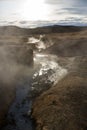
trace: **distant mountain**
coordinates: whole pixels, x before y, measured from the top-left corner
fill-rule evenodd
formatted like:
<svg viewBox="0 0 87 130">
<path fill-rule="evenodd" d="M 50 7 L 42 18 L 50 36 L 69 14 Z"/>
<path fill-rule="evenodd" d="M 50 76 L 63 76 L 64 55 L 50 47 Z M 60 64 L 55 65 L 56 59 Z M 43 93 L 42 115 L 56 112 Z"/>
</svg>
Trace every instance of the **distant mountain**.
<svg viewBox="0 0 87 130">
<path fill-rule="evenodd" d="M 55 33 L 63 33 L 68 32 L 66 33 L 73 32 L 78 32 L 84 30 L 86 30 L 87 28 L 87 27 L 83 27 L 69 26 L 65 26 L 53 25 L 55 26 L 50 26 L 40 27 L 32 29 L 18 28 L 20 27 L 14 26 L 0 26 L 0 35 L 16 35 L 14 36 L 19 35 L 23 35 L 36 34 L 40 34 Z"/>
</svg>

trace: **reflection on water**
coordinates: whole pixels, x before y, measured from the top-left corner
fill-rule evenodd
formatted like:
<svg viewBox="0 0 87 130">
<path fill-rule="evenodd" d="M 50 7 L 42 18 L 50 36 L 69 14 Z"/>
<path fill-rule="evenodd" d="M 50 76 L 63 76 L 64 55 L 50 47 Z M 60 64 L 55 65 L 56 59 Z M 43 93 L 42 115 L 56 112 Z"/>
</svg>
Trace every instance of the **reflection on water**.
<svg viewBox="0 0 87 130">
<path fill-rule="evenodd" d="M 54 85 L 62 78 L 67 74 L 67 70 L 59 65 L 57 61 L 57 57 L 54 55 L 50 55 L 36 54 L 35 57 L 35 64 L 40 64 L 41 65 L 38 71 L 38 73 L 37 71 L 34 75 L 34 78 L 38 76 L 43 76 L 41 75 L 47 74 L 48 76 L 47 80 L 48 80 L 54 84 Z"/>
<path fill-rule="evenodd" d="M 32 104 L 32 100 L 28 98 L 29 91 L 31 90 L 32 75 L 32 73 L 30 77 L 26 75 L 24 78 L 24 79 L 19 80 L 19 81 L 17 85 L 16 95 L 15 99 L 8 112 L 7 117 L 7 121 L 6 125 L 1 129 L 3 130 L 25 130 L 23 129 L 28 130 L 35 130 L 33 121 L 30 116 L 31 108 Z"/>
<path fill-rule="evenodd" d="M 32 68 L 32 73 L 31 73 L 28 75 L 26 74 L 23 79 L 18 80 L 17 88 L 16 92 L 16 96 L 15 100 L 10 108 L 8 113 L 7 118 L 8 121 L 6 125 L 2 130 L 35 130 L 35 127 L 32 120 L 31 119 L 30 115 L 31 113 L 32 99 L 33 101 L 34 96 L 36 96 L 42 92 L 45 91 L 54 85 L 62 78 L 67 74 L 67 70 L 59 65 L 57 61 L 58 57 L 57 57 L 54 55 L 46 55 L 42 54 L 38 53 L 40 54 L 35 54 L 34 60 L 35 64 L 33 70 Z"/>
</svg>

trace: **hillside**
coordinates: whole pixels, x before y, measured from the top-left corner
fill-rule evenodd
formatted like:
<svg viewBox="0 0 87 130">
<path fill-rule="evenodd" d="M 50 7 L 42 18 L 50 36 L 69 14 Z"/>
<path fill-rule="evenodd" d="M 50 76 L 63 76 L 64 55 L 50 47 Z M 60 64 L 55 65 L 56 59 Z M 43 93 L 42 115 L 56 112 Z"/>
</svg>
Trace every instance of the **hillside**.
<svg viewBox="0 0 87 130">
<path fill-rule="evenodd" d="M 45 92 L 41 92 L 38 97 L 35 95 L 36 98 L 33 103 L 32 110 L 32 117 L 35 121 L 37 126 L 37 130 L 86 130 L 87 128 L 87 111 L 86 113 L 87 107 L 87 27 L 64 26 L 60 26 L 54 25 L 56 26 L 50 26 L 32 29 L 27 29 L 21 28 L 14 26 L 8 26 L 0 27 L 0 107 L 0 128 L 5 121 L 6 115 L 10 106 L 14 100 L 15 98 L 15 93 L 18 82 L 23 77 L 29 74 L 30 74 L 30 69 L 34 67 L 35 68 L 36 67 L 34 62 L 35 60 L 35 56 L 36 54 L 40 55 L 40 54 L 49 56 L 53 54 L 53 57 L 56 57 L 56 63 L 60 66 L 67 70 L 67 75 L 60 80 L 55 86 L 48 87 L 46 87 L 50 89 L 46 90 L 45 88 Z M 37 76 L 37 82 L 39 83 L 39 79 Z M 40 88 L 44 86 L 43 84 Z M 50 60 L 50 57 L 47 58 Z M 52 60 L 54 61 L 55 58 Z"/>
</svg>

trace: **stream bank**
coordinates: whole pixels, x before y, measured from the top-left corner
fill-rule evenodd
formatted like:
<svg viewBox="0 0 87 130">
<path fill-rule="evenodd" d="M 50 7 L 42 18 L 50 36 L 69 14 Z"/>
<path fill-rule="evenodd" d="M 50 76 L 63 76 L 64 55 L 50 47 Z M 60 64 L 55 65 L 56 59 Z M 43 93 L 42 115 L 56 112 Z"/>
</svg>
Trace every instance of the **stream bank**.
<svg viewBox="0 0 87 130">
<path fill-rule="evenodd" d="M 16 95 L 15 99 L 10 108 L 7 115 L 7 122 L 6 126 L 3 127 L 2 130 L 29 130 L 34 130 L 35 129 L 35 125 L 30 115 L 31 115 L 32 102 L 35 97 L 48 89 L 53 85 L 55 84 L 62 78 L 67 74 L 67 70 L 60 66 L 57 61 L 57 57 L 54 55 L 45 55 L 38 53 L 37 55 L 37 52 L 34 56 L 34 68 L 32 68 L 32 73 L 31 73 L 28 75 L 25 74 L 25 76 L 19 80 L 17 85 L 16 88 Z"/>
</svg>

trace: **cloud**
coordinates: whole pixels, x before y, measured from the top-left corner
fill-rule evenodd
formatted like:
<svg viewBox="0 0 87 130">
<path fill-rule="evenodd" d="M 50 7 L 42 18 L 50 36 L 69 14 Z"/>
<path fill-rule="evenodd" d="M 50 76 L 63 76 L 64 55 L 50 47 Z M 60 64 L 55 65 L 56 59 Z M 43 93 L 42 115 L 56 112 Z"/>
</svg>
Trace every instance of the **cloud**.
<svg viewBox="0 0 87 130">
<path fill-rule="evenodd" d="M 74 8 L 63 8 L 63 10 L 67 11 L 72 14 L 85 15 L 87 15 L 87 8 L 82 8 L 84 7 L 80 8 L 72 7 Z"/>
<path fill-rule="evenodd" d="M 54 5 L 58 4 L 62 4 L 64 6 L 68 6 L 68 5 L 80 7 L 82 6 L 86 7 L 87 5 L 87 0 L 68 0 L 70 1 L 64 0 L 45 0 L 46 3 L 51 4 L 56 4 Z"/>
</svg>

